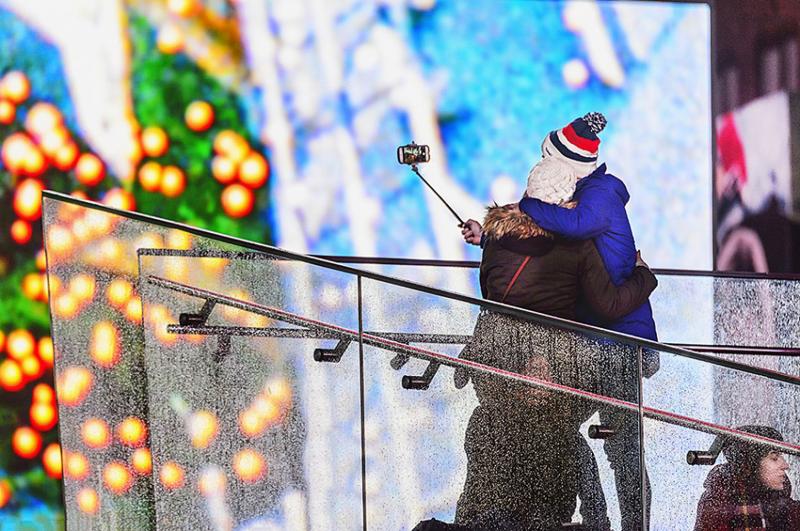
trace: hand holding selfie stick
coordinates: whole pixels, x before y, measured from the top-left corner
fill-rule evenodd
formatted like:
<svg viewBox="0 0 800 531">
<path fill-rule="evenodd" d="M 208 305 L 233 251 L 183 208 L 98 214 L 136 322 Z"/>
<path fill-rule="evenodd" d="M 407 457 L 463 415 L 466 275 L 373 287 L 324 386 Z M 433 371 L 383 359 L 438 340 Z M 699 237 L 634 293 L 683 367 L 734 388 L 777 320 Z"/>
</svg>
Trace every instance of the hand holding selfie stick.
<svg viewBox="0 0 800 531">
<path fill-rule="evenodd" d="M 412 140 L 411 144 L 401 146 L 397 148 L 397 157 L 400 164 L 410 165 L 412 170 L 422 181 L 442 202 L 455 217 L 459 222 L 458 227 L 464 227 L 465 223 L 462 219 L 440 194 L 434 189 L 418 170 L 418 164 L 430 161 L 430 153 L 429 146 L 425 145 L 416 145 Z"/>
</svg>

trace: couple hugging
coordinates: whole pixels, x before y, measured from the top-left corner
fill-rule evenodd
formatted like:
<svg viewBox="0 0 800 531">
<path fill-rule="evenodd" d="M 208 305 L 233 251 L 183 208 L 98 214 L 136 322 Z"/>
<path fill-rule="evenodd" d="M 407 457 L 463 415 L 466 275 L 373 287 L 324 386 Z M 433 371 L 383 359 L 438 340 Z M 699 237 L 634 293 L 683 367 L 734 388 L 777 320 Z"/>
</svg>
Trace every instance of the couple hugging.
<svg viewBox="0 0 800 531">
<path fill-rule="evenodd" d="M 597 135 L 607 124 L 601 113 L 590 113 L 543 138 L 541 160 L 530 170 L 525 197 L 518 203 L 490 207 L 482 226 L 474 220 L 466 221 L 462 233 L 466 241 L 483 247 L 479 284 L 484 298 L 653 340 L 658 340 L 648 298 L 658 282 L 637 252 L 625 207 L 629 197 L 625 184 L 597 163 L 600 141 Z M 598 410 L 597 404 L 470 374 L 480 403 L 470 418 L 465 439 L 468 477 L 456 511 L 456 523 L 471 529 L 555 529 L 570 521 L 579 497 L 584 529 L 610 529 L 595 458 L 577 428 Z M 635 349 L 615 348 L 542 327 L 490 312 L 482 312 L 471 341 L 460 355 L 464 358 L 634 402 L 638 399 L 638 361 Z M 643 475 L 639 457 L 639 434 L 637 414 L 614 408 L 599 408 L 601 423 L 610 426 L 617 434 L 605 440 L 605 451 L 615 475 L 623 530 L 642 529 L 642 518 L 649 508 L 649 486 L 640 487 Z M 645 352 L 642 375 L 649 377 L 658 370 L 658 354 Z M 456 386 L 463 386 L 468 378 L 456 372 Z"/>
</svg>

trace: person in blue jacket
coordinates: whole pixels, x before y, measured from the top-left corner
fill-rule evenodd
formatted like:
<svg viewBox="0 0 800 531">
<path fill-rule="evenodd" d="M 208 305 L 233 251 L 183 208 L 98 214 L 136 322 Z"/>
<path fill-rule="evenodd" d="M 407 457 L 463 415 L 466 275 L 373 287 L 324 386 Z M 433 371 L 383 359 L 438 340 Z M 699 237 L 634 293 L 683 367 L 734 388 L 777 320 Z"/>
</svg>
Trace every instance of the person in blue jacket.
<svg viewBox="0 0 800 531">
<path fill-rule="evenodd" d="M 608 172 L 605 164 L 597 165 L 600 140 L 597 135 L 605 128 L 606 120 L 602 114 L 594 112 L 577 119 L 561 129 L 555 130 L 546 135 L 541 146 L 543 158 L 556 158 L 568 164 L 574 172 L 577 183 L 574 199 L 578 204 L 574 209 L 568 209 L 525 196 L 520 203 L 520 209 L 544 229 L 564 238 L 578 240 L 593 239 L 613 283 L 619 287 L 634 271 L 637 251 L 625 207 L 630 197 L 624 182 Z M 636 416 L 620 410 L 602 409 L 600 413 L 602 423 L 614 428 L 617 434 L 605 440 L 605 450 L 615 474 L 623 531 L 643 529 L 643 512 L 645 520 L 649 514 L 650 501 L 649 482 L 645 475 L 645 511 L 643 511 L 640 485 L 642 473 L 639 461 L 639 428 Z M 650 340 L 658 340 L 649 300 L 630 313 L 612 322 L 606 322 L 593 313 L 588 304 L 579 303 L 576 310 L 579 321 Z M 614 391 L 615 397 L 634 401 L 638 400 L 638 379 L 636 375 L 636 360 L 631 360 L 631 375 L 608 375 L 620 384 Z M 480 244 L 482 233 L 480 223 L 469 219 L 461 232 L 468 243 Z M 659 369 L 658 353 L 646 350 L 643 361 L 643 375 L 648 378 Z"/>
</svg>

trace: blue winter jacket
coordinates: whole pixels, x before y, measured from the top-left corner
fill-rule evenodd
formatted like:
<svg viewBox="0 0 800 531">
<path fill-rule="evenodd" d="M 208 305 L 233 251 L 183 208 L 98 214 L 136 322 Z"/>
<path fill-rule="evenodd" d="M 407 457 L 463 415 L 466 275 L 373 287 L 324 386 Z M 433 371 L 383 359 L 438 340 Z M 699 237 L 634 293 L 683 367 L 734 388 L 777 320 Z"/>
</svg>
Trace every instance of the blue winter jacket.
<svg viewBox="0 0 800 531">
<path fill-rule="evenodd" d="M 623 182 L 612 174 L 606 173 L 606 165 L 602 164 L 591 174 L 578 181 L 574 198 L 578 203 L 575 209 L 566 209 L 531 198 L 523 198 L 519 207 L 544 229 L 570 239 L 593 239 L 614 284 L 619 286 L 631 275 L 635 267 L 636 249 L 630 225 L 625 208 L 630 196 Z M 603 322 L 595 316 L 585 304 L 578 307 L 578 316 L 581 321 L 642 338 L 657 340 L 656 330 L 649 301 L 629 314 L 611 323 Z"/>
</svg>

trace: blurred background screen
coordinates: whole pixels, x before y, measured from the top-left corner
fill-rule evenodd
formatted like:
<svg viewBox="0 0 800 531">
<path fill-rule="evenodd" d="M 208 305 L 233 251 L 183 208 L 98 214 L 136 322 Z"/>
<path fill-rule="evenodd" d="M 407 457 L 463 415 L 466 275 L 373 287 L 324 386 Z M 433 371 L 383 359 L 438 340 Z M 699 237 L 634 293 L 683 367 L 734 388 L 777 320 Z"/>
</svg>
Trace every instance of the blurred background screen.
<svg viewBox="0 0 800 531">
<path fill-rule="evenodd" d="M 462 217 L 481 219 L 486 204 L 517 201 L 545 134 L 592 110 L 605 113 L 609 124 L 601 136 L 600 158 L 632 193 L 628 210 L 637 244 L 652 267 L 710 269 L 712 260 L 710 8 L 706 4 L 657 2 L 361 0 L 80 0 L 0 0 L 0 202 L 0 309 L 0 518 L 3 526 L 26 522 L 38 529 L 59 526 L 61 465 L 52 384 L 53 349 L 50 339 L 41 232 L 40 190 L 48 188 L 306 253 L 412 258 L 479 259 L 479 248 L 464 245 L 453 217 L 408 168 L 396 164 L 395 147 L 413 141 L 431 146 L 431 162 L 420 169 Z M 89 287 L 77 281 L 57 287 L 61 311 L 68 315 Z M 66 243 L 88 237 L 89 227 L 75 226 L 64 235 Z"/>
</svg>

